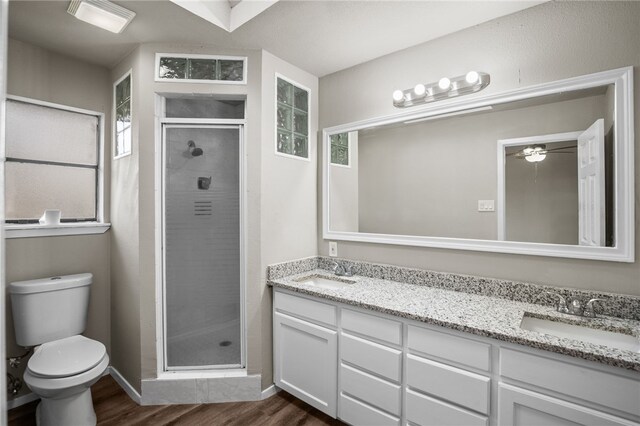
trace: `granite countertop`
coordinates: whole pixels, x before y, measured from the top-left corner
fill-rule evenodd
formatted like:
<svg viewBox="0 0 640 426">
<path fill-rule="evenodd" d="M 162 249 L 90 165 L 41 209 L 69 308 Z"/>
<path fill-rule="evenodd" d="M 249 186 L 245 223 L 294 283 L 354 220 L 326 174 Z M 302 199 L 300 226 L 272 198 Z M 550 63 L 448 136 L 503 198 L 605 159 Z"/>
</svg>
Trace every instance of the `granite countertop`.
<svg viewBox="0 0 640 426">
<path fill-rule="evenodd" d="M 520 324 L 525 313 L 530 316 L 624 333 L 640 338 L 640 321 L 603 316 L 593 319 L 558 313 L 553 307 L 510 300 L 501 298 L 431 287 L 426 285 L 403 283 L 394 281 L 360 276 L 344 277 L 355 282 L 340 289 L 327 289 L 297 282 L 302 278 L 314 275 L 340 279 L 325 269 L 316 269 L 269 280 L 268 285 L 384 313 L 508 342 L 519 344 L 631 370 L 640 371 L 640 353 L 521 329 Z"/>
</svg>

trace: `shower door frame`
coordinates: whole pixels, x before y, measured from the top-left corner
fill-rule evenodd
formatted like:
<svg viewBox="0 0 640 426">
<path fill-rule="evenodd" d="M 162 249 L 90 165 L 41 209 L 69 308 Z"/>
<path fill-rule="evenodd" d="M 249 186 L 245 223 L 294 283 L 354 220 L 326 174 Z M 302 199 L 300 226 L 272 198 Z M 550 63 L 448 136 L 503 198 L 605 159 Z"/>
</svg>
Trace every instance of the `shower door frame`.
<svg viewBox="0 0 640 426">
<path fill-rule="evenodd" d="M 226 375 L 234 373 L 246 374 L 246 309 L 245 305 L 246 297 L 246 268 L 247 222 L 246 175 L 247 171 L 245 153 L 245 138 L 246 119 L 222 119 L 166 118 L 162 110 L 162 114 L 156 114 L 156 138 L 156 187 L 160 191 L 156 195 L 156 224 L 160 224 L 156 229 L 156 326 L 157 373 L 159 378 L 172 377 L 181 373 L 193 373 L 201 377 L 208 372 L 217 375 L 222 374 Z M 166 184 L 166 132 L 167 128 L 202 128 L 221 129 L 228 128 L 238 129 L 239 179 L 239 203 L 240 225 L 239 229 L 240 275 L 240 364 L 224 365 L 191 366 L 171 367 L 167 366 L 166 284 L 166 223 L 165 204 Z M 164 96 L 160 103 L 164 106 Z"/>
</svg>

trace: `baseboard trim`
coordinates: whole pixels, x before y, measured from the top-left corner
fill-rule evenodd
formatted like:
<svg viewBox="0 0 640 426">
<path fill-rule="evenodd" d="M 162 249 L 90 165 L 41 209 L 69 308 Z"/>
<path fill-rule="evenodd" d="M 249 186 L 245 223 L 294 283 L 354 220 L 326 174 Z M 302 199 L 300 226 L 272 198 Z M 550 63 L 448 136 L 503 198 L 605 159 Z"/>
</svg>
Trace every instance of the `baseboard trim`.
<svg viewBox="0 0 640 426">
<path fill-rule="evenodd" d="M 115 367 L 111 366 L 107 369 L 109 373 L 113 378 L 127 394 L 136 404 L 141 405 L 141 396 L 138 392 L 122 375 Z"/>
<path fill-rule="evenodd" d="M 267 399 L 268 398 L 274 395 L 280 391 L 281 390 L 274 385 L 276 384 L 272 384 L 272 385 L 261 391 L 261 400 Z"/>
<path fill-rule="evenodd" d="M 6 405 L 8 410 L 19 407 L 28 403 L 38 400 L 40 398 L 34 393 L 29 393 L 24 395 L 23 395 L 10 400 L 7 400 Z"/>
</svg>

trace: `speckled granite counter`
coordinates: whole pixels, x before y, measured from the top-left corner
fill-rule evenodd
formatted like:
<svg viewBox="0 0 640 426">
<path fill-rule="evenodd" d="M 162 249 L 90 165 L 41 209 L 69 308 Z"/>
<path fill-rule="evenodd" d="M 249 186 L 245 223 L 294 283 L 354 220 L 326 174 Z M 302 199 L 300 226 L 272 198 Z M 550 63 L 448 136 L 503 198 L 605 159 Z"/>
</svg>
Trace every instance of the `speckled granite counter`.
<svg viewBox="0 0 640 426">
<path fill-rule="evenodd" d="M 524 330 L 519 327 L 524 315 L 551 319 L 572 324 L 587 324 L 591 327 L 620 332 L 640 338 L 640 321 L 607 317 L 589 319 L 557 313 L 553 307 L 479 294 L 473 294 L 434 287 L 428 283 L 416 284 L 363 276 L 348 277 L 356 282 L 339 289 L 325 289 L 298 282 L 299 279 L 310 275 L 333 276 L 329 270 L 318 268 L 318 263 L 306 258 L 292 267 L 290 262 L 284 270 L 281 265 L 275 265 L 268 275 L 268 285 L 367 309 L 504 341 L 523 345 L 632 370 L 640 371 L 640 353 Z"/>
</svg>

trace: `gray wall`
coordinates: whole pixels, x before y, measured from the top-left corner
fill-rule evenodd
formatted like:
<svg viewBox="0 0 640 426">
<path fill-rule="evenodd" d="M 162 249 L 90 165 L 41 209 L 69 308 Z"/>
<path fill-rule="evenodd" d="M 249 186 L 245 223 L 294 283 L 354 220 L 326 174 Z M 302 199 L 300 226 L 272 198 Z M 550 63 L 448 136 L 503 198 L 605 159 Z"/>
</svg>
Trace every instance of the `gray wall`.
<svg viewBox="0 0 640 426">
<path fill-rule="evenodd" d="M 259 263 L 260 279 L 256 295 L 260 300 L 260 317 L 250 317 L 249 350 L 260 341 L 261 351 L 262 389 L 273 384 L 272 369 L 272 292 L 266 286 L 266 267 L 270 264 L 317 254 L 316 215 L 318 104 L 318 78 L 272 55 L 268 52 L 262 51 L 262 99 L 261 112 L 262 116 L 261 139 L 261 200 L 259 216 L 261 223 L 261 259 Z M 276 72 L 310 90 L 309 135 L 309 160 L 288 158 L 275 153 L 276 112 L 275 108 L 276 90 Z M 259 331 L 260 334 L 252 334 L 253 330 Z M 248 308 L 256 309 L 249 304 Z"/>
<path fill-rule="evenodd" d="M 605 95 L 508 110 L 491 111 L 393 127 L 390 126 L 359 133 L 359 192 L 360 232 L 497 240 L 497 212 L 478 212 L 478 200 L 498 200 L 497 161 L 498 140 L 586 130 L 591 124 L 605 114 Z M 532 218 L 513 213 L 513 209 L 507 208 L 507 216 L 516 227 L 525 226 Z M 553 222 L 551 233 L 570 225 L 571 215 L 556 211 L 558 215 L 566 220 Z M 545 189 L 562 197 L 567 188 L 550 186 Z M 516 159 L 525 167 L 533 173 L 534 165 L 523 160 Z M 550 158 L 541 166 L 546 172 L 551 161 L 558 162 Z M 577 177 L 571 193 L 577 198 Z M 547 209 L 551 206 L 543 201 L 538 210 Z M 574 222 L 577 228 L 577 205 L 576 201 Z M 513 181 L 513 175 L 507 179 L 507 188 Z M 573 162 L 573 170 L 576 175 L 577 162 Z M 507 203 L 512 198 L 508 192 Z M 516 234 L 526 238 L 527 234 Z M 517 241 L 538 241 L 529 239 Z"/>
<path fill-rule="evenodd" d="M 579 229 L 578 164 L 576 142 L 571 143 L 559 143 L 547 144 L 548 150 L 566 146 L 574 146 L 571 154 L 549 153 L 543 161 L 533 164 L 514 156 L 505 157 L 505 239 L 509 241 L 521 241 L 545 243 L 577 245 Z M 516 146 L 513 150 L 521 150 L 525 146 Z"/>
<path fill-rule="evenodd" d="M 488 72 L 493 82 L 482 94 L 497 93 L 506 90 L 631 65 L 640 66 L 637 43 L 640 38 L 640 2 L 549 2 L 530 9 L 464 30 L 351 68 L 322 78 L 320 82 L 320 128 L 393 113 L 391 94 L 394 89 L 412 87 L 418 82 L 437 81 L 440 77 L 462 75 L 472 69 Z M 346 242 L 339 242 L 339 256 L 445 271 L 574 287 L 640 295 L 640 265 L 636 263 L 621 263 L 475 252 Z M 319 240 L 319 253 L 328 255 L 328 241 Z M 639 220 L 636 214 L 636 252 L 640 251 Z M 635 126 L 640 129 L 640 110 L 635 108 Z M 636 172 L 636 200 L 640 193 L 640 183 Z M 640 151 L 636 150 L 636 170 L 639 170 Z M 635 84 L 635 97 L 640 95 L 640 85 Z M 635 69 L 636 82 L 640 77 L 640 71 Z"/>
<path fill-rule="evenodd" d="M 112 91 L 113 84 L 128 71 L 132 70 L 131 87 L 132 111 L 132 150 L 131 155 L 110 161 L 112 166 L 110 190 L 112 195 L 111 214 L 111 262 L 110 266 L 112 282 L 111 287 L 111 332 L 112 351 L 111 364 L 139 393 L 141 388 L 140 299 L 139 233 L 138 224 L 140 219 L 138 204 L 139 182 L 139 116 L 137 112 L 141 98 L 139 64 L 139 47 L 111 71 L 109 86 Z"/>
<path fill-rule="evenodd" d="M 330 228 L 334 231 L 347 231 L 356 232 L 360 229 L 359 222 L 359 216 L 360 212 L 359 207 L 359 145 L 358 132 L 350 132 L 349 137 L 349 151 L 350 157 L 348 167 L 330 164 L 330 195 L 331 199 L 330 208 Z"/>
<path fill-rule="evenodd" d="M 133 69 L 133 154 L 113 162 L 112 192 L 115 201 L 112 208 L 113 242 L 112 246 L 113 302 L 112 310 L 113 364 L 133 386 L 140 390 L 141 380 L 152 379 L 157 376 L 156 321 L 155 226 L 155 160 L 154 93 L 210 93 L 247 96 L 247 123 L 245 136 L 247 175 L 247 225 L 246 250 L 247 260 L 246 291 L 247 367 L 249 374 L 262 374 L 262 387 L 266 388 L 272 384 L 271 337 L 271 294 L 264 283 L 267 264 L 317 254 L 316 220 L 316 192 L 317 78 L 294 67 L 263 51 L 237 51 L 213 48 L 162 44 L 148 44 L 141 46 L 113 70 L 110 80 L 115 81 L 129 69 Z M 248 56 L 248 85 L 211 85 L 153 81 L 155 52 L 197 53 Z M 310 161 L 286 158 L 275 154 L 275 75 L 276 71 L 311 89 L 310 140 Z"/>
<path fill-rule="evenodd" d="M 84 334 L 105 344 L 109 353 L 111 352 L 110 328 L 110 232 L 98 235 L 7 239 L 6 244 L 6 282 L 85 272 L 91 272 L 94 276 L 91 294 L 87 329 Z M 110 153 L 110 125 L 111 95 L 109 89 L 109 73 L 107 69 L 63 56 L 17 40 L 9 41 L 7 92 L 11 94 L 105 113 L 105 153 Z M 16 345 L 11 314 L 10 300 L 7 300 L 7 356 L 15 356 L 22 353 L 23 349 Z M 105 164 L 105 212 L 108 222 L 109 212 L 109 160 Z M 9 369 L 11 373 L 21 377 L 26 363 L 25 359 L 19 371 Z M 31 392 L 25 385 L 20 394 Z"/>
</svg>

